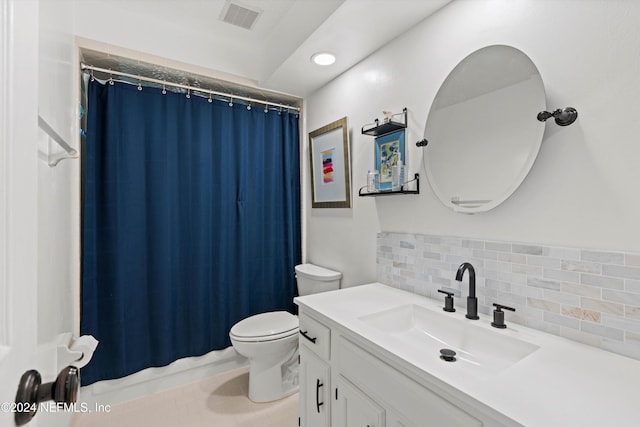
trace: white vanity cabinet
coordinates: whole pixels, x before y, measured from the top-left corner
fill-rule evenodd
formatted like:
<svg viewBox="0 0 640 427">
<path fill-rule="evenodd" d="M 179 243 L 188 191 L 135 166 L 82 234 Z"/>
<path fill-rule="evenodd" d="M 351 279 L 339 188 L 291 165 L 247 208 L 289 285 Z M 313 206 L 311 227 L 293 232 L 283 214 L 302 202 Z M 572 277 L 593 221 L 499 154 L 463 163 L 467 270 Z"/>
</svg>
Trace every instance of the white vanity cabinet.
<svg viewBox="0 0 640 427">
<path fill-rule="evenodd" d="M 500 424 L 471 414 L 455 403 L 442 397 L 398 370 L 358 337 L 328 320 L 319 321 L 312 317 L 301 306 L 300 315 L 300 379 L 299 422 L 302 427 L 420 427 L 436 426 L 461 427 L 495 426 Z"/>
<path fill-rule="evenodd" d="M 300 327 L 312 340 L 300 335 L 300 349 L 303 364 L 300 393 L 302 426 L 347 427 L 523 427 L 610 426 L 637 427 L 640 414 L 636 390 L 640 382 L 640 361 L 618 355 L 513 323 L 506 330 L 491 327 L 492 318 L 481 313 L 479 320 L 467 321 L 462 314 L 442 311 L 443 302 L 375 283 L 294 298 L 300 312 Z M 455 349 L 458 354 L 456 361 L 447 361 L 440 358 L 441 348 Z"/>
</svg>

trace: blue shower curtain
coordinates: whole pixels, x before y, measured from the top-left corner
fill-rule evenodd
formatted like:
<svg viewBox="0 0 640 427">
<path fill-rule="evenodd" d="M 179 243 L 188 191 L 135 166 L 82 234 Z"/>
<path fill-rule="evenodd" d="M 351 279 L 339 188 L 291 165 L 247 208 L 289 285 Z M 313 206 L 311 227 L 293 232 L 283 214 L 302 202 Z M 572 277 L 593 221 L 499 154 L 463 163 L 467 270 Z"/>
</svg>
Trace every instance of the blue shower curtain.
<svg viewBox="0 0 640 427">
<path fill-rule="evenodd" d="M 81 334 L 92 334 L 100 343 L 90 363 L 82 371 L 82 385 L 122 377 L 148 367 L 164 366 L 182 357 L 197 356 L 230 346 L 228 332 L 234 323 L 250 315 L 271 310 L 294 310 L 295 282 L 294 267 L 301 259 L 300 223 L 299 128 L 297 114 L 254 108 L 196 97 L 149 88 L 139 91 L 136 86 L 119 83 L 112 85 L 92 81 L 88 89 L 87 141 L 84 156 L 84 177 Z"/>
</svg>

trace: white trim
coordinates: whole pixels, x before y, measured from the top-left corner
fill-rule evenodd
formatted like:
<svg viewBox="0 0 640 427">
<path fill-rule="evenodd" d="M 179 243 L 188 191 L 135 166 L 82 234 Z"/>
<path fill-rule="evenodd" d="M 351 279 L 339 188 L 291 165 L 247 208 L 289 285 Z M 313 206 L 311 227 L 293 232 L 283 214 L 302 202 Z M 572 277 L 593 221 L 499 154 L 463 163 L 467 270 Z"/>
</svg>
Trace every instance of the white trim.
<svg viewBox="0 0 640 427">
<path fill-rule="evenodd" d="M 10 14 L 9 9 L 11 4 L 6 0 L 0 0 L 0 120 L 0 174 L 0 230 L 0 311 L 0 351 L 8 342 L 10 318 L 9 314 L 10 306 L 7 285 L 9 280 L 8 267 L 8 208 L 9 186 L 8 181 L 10 177 L 7 161 L 9 154 L 9 144 L 11 133 L 9 116 L 10 112 L 9 75 L 10 71 L 9 66 L 11 27 Z M 4 352 L 0 352 L 1 359 Z"/>
</svg>

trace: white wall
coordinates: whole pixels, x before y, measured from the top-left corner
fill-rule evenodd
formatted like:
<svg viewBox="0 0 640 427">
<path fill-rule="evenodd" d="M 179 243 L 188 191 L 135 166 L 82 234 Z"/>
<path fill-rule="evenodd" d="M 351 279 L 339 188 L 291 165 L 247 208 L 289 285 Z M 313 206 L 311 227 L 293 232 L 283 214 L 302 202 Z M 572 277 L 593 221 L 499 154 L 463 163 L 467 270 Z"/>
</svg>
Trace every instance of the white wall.
<svg viewBox="0 0 640 427">
<path fill-rule="evenodd" d="M 373 165 L 374 139 L 360 134 L 361 126 L 382 115 L 383 109 L 398 112 L 407 106 L 409 113 L 407 136 L 408 176 L 421 172 L 421 195 L 372 198 L 353 197 L 353 209 L 311 209 L 307 196 L 307 252 L 309 261 L 344 271 L 343 285 L 350 286 L 375 280 L 376 232 L 394 231 L 526 242 L 587 248 L 640 252 L 640 191 L 639 144 L 640 125 L 637 103 L 640 98 L 640 25 L 640 2 L 632 0 L 456 0 L 312 95 L 307 101 L 307 131 L 311 131 L 343 116 L 348 116 L 351 130 L 353 191 L 366 184 L 366 173 Z M 540 154 L 529 175 L 513 196 L 492 211 L 476 215 L 457 214 L 442 206 L 429 187 L 422 165 L 422 152 L 413 143 L 422 138 L 430 106 L 442 82 L 459 61 L 475 50 L 493 44 L 511 45 L 525 52 L 537 66 L 545 83 L 548 109 L 572 106 L 580 112 L 577 122 L 564 129 L 548 122 Z M 306 191 L 310 191 L 308 161 L 305 165 Z M 308 159 L 308 148 L 305 143 L 304 159 Z"/>
<path fill-rule="evenodd" d="M 57 358 L 56 345 L 61 333 L 76 332 L 79 271 L 79 159 L 63 160 L 54 167 L 50 167 L 48 161 L 67 154 L 41 130 L 38 143 L 38 251 L 37 255 L 38 299 L 38 318 L 39 370 L 43 377 L 43 382 L 54 381 L 60 368 Z M 69 1 L 59 0 L 54 2 L 48 1 L 39 1 L 38 110 L 41 117 L 72 147 L 78 147 L 77 99 L 79 84 L 77 57 L 73 37 L 73 12 Z M 38 414 L 39 422 L 51 426 L 69 426 L 74 414 L 70 412 Z"/>
<path fill-rule="evenodd" d="M 39 342 L 44 343 L 63 332 L 72 332 L 74 327 L 73 293 L 79 270 L 79 159 L 63 160 L 54 167 L 49 166 L 48 161 L 67 154 L 41 130 L 39 143 L 38 182 L 38 233 L 39 331 Z M 53 2 L 41 1 L 39 25 L 39 115 L 70 145 L 77 148 L 79 143 L 78 122 L 76 118 L 78 107 L 76 100 L 79 86 L 75 50 L 72 31 L 73 19 L 69 2 L 61 1 Z"/>
</svg>

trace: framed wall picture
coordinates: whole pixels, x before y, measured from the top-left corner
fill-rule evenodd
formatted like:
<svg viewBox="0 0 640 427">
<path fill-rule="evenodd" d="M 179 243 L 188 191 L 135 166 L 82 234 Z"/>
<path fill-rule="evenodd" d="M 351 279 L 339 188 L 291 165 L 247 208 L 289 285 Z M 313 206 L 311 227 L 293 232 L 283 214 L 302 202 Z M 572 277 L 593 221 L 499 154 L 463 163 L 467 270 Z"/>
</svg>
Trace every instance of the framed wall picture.
<svg viewBox="0 0 640 427">
<path fill-rule="evenodd" d="M 400 159 L 406 165 L 405 150 L 405 129 L 375 138 L 375 169 L 379 171 L 379 186 L 380 190 L 391 190 L 392 184 L 392 166 L 396 165 Z"/>
<path fill-rule="evenodd" d="M 312 197 L 312 208 L 351 208 L 350 176 L 350 161 L 348 137 L 347 117 L 338 120 L 309 133 L 309 143 Z"/>
</svg>

